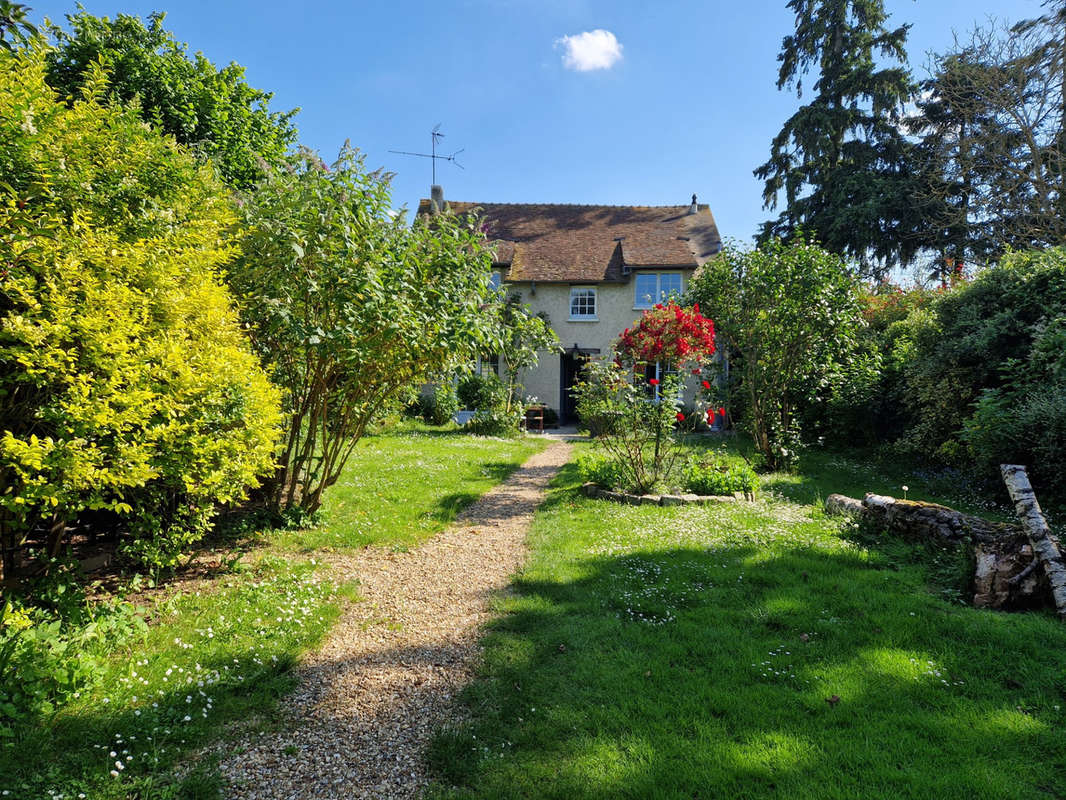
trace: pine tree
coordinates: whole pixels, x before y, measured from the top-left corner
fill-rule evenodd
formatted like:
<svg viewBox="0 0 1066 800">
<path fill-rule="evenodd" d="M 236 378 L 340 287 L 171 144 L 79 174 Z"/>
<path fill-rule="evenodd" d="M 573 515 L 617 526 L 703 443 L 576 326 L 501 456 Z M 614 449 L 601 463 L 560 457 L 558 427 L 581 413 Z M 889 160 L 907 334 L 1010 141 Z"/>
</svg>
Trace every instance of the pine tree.
<svg viewBox="0 0 1066 800">
<path fill-rule="evenodd" d="M 874 271 L 912 260 L 916 251 L 910 231 L 916 225 L 913 206 L 908 200 L 913 180 L 907 167 L 910 147 L 900 129 L 903 104 L 912 96 L 914 87 L 906 63 L 904 46 L 909 25 L 887 31 L 883 0 L 790 0 L 788 6 L 796 15 L 796 32 L 783 40 L 777 88 L 794 87 L 802 98 L 804 75 L 816 70 L 812 101 L 800 108 L 785 124 L 772 143 L 770 159 L 754 172 L 764 182 L 764 207 L 775 210 L 782 192 L 787 205 L 778 218 L 763 225 L 759 239 L 789 235 L 800 226 L 830 250 L 853 258 Z M 878 56 L 887 61 L 889 66 L 878 65 Z"/>
</svg>

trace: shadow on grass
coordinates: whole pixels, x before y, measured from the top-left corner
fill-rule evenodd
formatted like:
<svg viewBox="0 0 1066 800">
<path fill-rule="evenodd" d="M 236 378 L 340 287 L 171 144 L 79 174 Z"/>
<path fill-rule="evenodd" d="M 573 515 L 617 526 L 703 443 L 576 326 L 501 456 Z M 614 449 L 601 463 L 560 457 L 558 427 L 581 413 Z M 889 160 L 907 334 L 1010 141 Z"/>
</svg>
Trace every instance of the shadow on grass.
<svg viewBox="0 0 1066 800">
<path fill-rule="evenodd" d="M 766 797 L 1041 798 L 1066 796 L 1066 741 L 1061 736 L 1066 700 L 1066 629 L 1048 615 L 981 612 L 940 601 L 922 589 L 922 570 L 910 563 L 893 564 L 860 550 L 784 547 L 776 551 L 739 546 L 581 556 L 560 566 L 531 569 L 513 584 L 514 592 L 487 638 L 483 674 L 463 694 L 470 718 L 438 732 L 429 757 L 438 779 L 430 798 L 761 798 Z M 575 502 L 572 491 L 556 491 L 548 504 Z"/>
<path fill-rule="evenodd" d="M 218 774 L 209 762 L 186 770 L 182 777 L 174 776 L 173 767 L 195 750 L 215 739 L 234 723 L 260 715 L 268 722 L 277 700 L 294 686 L 293 654 L 281 654 L 276 661 L 261 658 L 261 652 L 250 650 L 198 663 L 199 669 L 173 673 L 175 686 L 144 697 L 133 707 L 118 702 L 69 709 L 40 724 L 24 726 L 0 752 L 0 773 L 3 786 L 13 797 L 84 796 L 95 798 L 221 798 Z M 117 760 L 123 763 L 120 779 L 110 776 Z M 210 709 L 204 695 L 212 699 Z"/>
</svg>

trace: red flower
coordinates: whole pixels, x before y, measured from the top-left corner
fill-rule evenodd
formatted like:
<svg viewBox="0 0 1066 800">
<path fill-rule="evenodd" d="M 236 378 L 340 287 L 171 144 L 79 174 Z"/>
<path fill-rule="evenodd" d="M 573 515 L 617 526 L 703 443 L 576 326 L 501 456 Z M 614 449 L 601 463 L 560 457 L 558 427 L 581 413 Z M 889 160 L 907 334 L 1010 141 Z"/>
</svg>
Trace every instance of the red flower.
<svg viewBox="0 0 1066 800">
<path fill-rule="evenodd" d="M 701 370 L 698 368 L 694 369 L 693 368 L 692 373 L 693 375 L 697 375 L 701 374 Z"/>
<path fill-rule="evenodd" d="M 684 413 L 679 412 L 676 414 L 676 418 L 678 422 L 683 422 L 685 419 Z"/>
<path fill-rule="evenodd" d="M 726 411 L 723 407 L 719 407 L 718 411 L 718 415 L 722 416 L 724 418 L 726 415 Z"/>
<path fill-rule="evenodd" d="M 708 381 L 704 380 L 703 382 L 702 380 L 702 387 L 707 390 L 708 390 L 712 387 Z"/>
<path fill-rule="evenodd" d="M 659 380 L 655 378 L 651 378 L 649 381 L 649 385 L 655 386 L 659 385 Z"/>
</svg>

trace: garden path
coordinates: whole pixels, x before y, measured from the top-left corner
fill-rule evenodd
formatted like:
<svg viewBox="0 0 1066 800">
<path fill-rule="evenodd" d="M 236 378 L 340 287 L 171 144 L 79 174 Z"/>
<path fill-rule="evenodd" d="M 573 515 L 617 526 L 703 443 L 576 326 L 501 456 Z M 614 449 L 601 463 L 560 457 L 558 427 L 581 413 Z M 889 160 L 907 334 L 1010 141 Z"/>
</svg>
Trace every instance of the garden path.
<svg viewBox="0 0 1066 800">
<path fill-rule="evenodd" d="M 491 617 L 490 598 L 503 590 L 526 556 L 525 537 L 534 512 L 544 497 L 549 482 L 570 457 L 571 444 L 554 440 L 545 450 L 527 460 L 516 472 L 469 507 L 448 529 L 414 550 L 399 553 L 380 548 L 327 555 L 338 580 L 358 579 L 361 601 L 349 606 L 322 647 L 299 667 L 299 688 L 283 701 L 282 722 L 274 732 L 246 736 L 222 758 L 221 771 L 226 783 L 225 797 L 264 800 L 268 798 L 415 798 L 428 781 L 423 755 L 434 730 L 454 714 L 453 697 L 470 678 L 479 656 L 479 629 Z"/>
</svg>

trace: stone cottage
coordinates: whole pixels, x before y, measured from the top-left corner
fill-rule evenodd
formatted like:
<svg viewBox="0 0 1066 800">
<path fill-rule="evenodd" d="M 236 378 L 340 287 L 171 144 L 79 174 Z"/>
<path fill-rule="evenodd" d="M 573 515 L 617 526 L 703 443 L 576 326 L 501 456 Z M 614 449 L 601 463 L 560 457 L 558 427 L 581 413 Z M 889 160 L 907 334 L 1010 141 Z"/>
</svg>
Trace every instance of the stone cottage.
<svg viewBox="0 0 1066 800">
<path fill-rule="evenodd" d="M 574 419 L 574 401 L 570 391 L 584 359 L 609 354 L 612 342 L 646 310 L 672 294 L 683 292 L 694 271 L 722 248 L 718 229 L 707 204 L 698 204 L 694 194 L 690 204 L 675 206 L 623 206 L 555 204 L 508 204 L 446 201 L 440 186 L 433 186 L 430 199 L 420 200 L 418 214 L 431 214 L 442 208 L 460 214 L 479 210 L 486 224 L 488 237 L 494 241 L 493 279 L 501 283 L 508 295 L 517 293 L 535 313 L 545 313 L 563 346 L 563 354 L 543 353 L 538 366 L 519 375 L 527 393 L 558 412 L 563 423 Z M 488 369 L 499 370 L 502 365 L 490 360 Z"/>
</svg>

